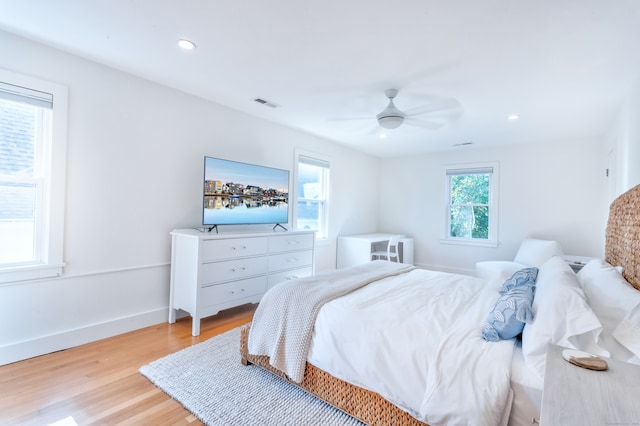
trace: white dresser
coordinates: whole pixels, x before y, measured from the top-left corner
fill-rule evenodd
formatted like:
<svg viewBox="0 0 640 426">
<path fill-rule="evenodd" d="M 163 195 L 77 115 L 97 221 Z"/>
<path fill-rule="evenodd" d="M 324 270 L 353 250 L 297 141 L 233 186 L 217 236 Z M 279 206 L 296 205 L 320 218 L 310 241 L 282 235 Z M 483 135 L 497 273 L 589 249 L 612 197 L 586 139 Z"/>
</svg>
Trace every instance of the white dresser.
<svg viewBox="0 0 640 426">
<path fill-rule="evenodd" d="M 178 229 L 171 232 L 172 242 L 169 313 L 169 323 L 175 323 L 177 309 L 181 309 L 193 316 L 192 335 L 197 337 L 200 333 L 200 319 L 217 313 L 221 310 L 247 303 L 257 303 L 269 288 L 282 281 L 313 274 L 314 256 L 314 231 L 299 231 L 252 233 L 228 233 L 215 234 L 194 229 Z"/>
</svg>

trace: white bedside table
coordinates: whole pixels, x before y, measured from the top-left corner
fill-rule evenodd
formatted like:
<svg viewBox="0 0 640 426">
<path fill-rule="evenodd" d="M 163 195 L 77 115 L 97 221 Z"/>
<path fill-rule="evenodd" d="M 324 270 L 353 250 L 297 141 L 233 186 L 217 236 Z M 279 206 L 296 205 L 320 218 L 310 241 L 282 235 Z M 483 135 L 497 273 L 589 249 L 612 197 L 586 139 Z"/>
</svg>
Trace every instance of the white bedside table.
<svg viewBox="0 0 640 426">
<path fill-rule="evenodd" d="M 573 365 L 562 358 L 563 347 L 550 344 L 547 354 L 546 366 L 540 424 L 544 426 L 560 425 L 564 426 L 577 425 L 583 426 L 622 425 L 640 425 L 640 403 L 637 398 L 640 393 L 640 366 L 605 358 L 609 366 L 607 371 L 593 371 Z"/>
<path fill-rule="evenodd" d="M 569 264 L 569 265 L 575 273 L 579 272 L 589 261 L 593 259 L 592 257 L 566 255 L 565 255 L 561 257 Z"/>
</svg>

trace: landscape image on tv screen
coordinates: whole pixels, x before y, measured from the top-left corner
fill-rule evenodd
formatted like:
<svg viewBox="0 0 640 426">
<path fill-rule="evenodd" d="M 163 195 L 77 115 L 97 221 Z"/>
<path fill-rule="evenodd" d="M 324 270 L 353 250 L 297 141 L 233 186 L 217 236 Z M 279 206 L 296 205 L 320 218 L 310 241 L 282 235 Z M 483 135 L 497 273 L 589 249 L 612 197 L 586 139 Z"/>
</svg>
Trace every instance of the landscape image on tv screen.
<svg viewBox="0 0 640 426">
<path fill-rule="evenodd" d="M 288 222 L 289 171 L 280 169 L 210 157 L 205 157 L 204 172 L 203 217 L 203 225 L 254 224 L 283 224 Z"/>
</svg>

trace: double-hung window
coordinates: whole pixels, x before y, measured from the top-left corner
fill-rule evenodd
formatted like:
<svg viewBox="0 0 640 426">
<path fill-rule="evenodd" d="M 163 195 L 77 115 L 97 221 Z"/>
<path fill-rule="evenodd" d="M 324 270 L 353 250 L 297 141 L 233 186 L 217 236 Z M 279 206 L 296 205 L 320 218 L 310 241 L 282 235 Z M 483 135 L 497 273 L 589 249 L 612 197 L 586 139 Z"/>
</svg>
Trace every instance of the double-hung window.
<svg viewBox="0 0 640 426">
<path fill-rule="evenodd" d="M 14 282 L 32 279 L 59 276 L 62 272 L 62 246 L 64 215 L 64 188 L 66 148 L 67 89 L 61 86 L 0 69 L 0 283 Z"/>
<path fill-rule="evenodd" d="M 316 239 L 326 239 L 328 235 L 328 208 L 329 194 L 330 164 L 328 160 L 319 155 L 296 150 L 296 199 L 295 229 L 307 229 L 316 231 Z"/>
<path fill-rule="evenodd" d="M 497 246 L 497 201 L 498 179 L 498 163 L 484 163 L 469 165 L 459 165 L 445 167 L 447 205 L 445 242 L 451 242 Z"/>
</svg>

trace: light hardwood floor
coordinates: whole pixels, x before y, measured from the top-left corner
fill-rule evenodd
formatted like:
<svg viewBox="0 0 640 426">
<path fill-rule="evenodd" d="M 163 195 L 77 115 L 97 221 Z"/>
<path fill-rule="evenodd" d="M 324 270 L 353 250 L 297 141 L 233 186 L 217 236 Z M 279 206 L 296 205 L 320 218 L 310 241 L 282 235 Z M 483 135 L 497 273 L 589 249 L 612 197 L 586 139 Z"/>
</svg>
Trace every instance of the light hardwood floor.
<svg viewBox="0 0 640 426">
<path fill-rule="evenodd" d="M 251 321 L 256 305 L 249 304 L 224 311 L 201 321 L 201 336 L 191 337 L 191 317 L 181 318 L 174 324 L 160 324 L 73 348 L 0 367 L 0 425 L 32 425 L 45 426 L 69 417 L 78 425 L 202 425 L 200 421 L 138 372 L 141 366 L 169 354 Z"/>
</svg>

